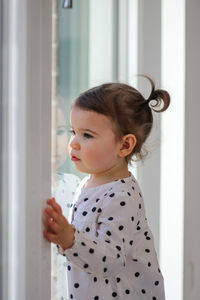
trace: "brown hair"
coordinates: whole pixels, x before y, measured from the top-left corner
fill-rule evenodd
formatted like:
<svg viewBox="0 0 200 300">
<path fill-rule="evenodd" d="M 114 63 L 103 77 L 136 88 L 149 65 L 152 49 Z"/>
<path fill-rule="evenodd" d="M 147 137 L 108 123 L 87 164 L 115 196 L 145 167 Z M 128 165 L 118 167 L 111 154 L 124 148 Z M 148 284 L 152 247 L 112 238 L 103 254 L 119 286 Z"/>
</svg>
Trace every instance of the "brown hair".
<svg viewBox="0 0 200 300">
<path fill-rule="evenodd" d="M 167 91 L 159 89 L 155 89 L 155 85 L 152 79 L 148 76 L 144 76 L 150 81 L 152 89 L 149 98 L 145 99 L 143 95 L 136 89 L 126 84 L 118 83 L 106 83 L 88 90 L 83 93 L 74 101 L 73 105 L 81 108 L 85 110 L 93 111 L 104 115 L 110 118 L 114 122 L 115 128 L 115 132 L 117 139 L 121 139 L 125 135 L 130 133 L 135 135 L 137 142 L 131 154 L 126 157 L 126 161 L 129 162 L 134 154 L 137 160 L 143 160 L 144 156 L 142 153 L 142 146 L 151 131 L 153 123 L 153 117 L 151 109 L 152 109 L 156 112 L 163 112 L 168 108 L 170 101 L 170 97 Z M 163 106 L 161 110 L 154 109 L 162 104 L 163 101 Z M 155 100 L 155 104 L 151 102 Z"/>
</svg>

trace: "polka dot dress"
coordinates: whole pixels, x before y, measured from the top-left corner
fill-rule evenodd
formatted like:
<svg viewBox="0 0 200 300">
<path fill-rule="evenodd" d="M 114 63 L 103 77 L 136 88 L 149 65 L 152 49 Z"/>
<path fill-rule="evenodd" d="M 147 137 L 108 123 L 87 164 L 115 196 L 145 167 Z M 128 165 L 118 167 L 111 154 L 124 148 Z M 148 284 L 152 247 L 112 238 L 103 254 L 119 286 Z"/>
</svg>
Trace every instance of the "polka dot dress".
<svg viewBox="0 0 200 300">
<path fill-rule="evenodd" d="M 163 278 L 160 271 L 154 246 L 153 236 L 148 226 L 141 191 L 133 175 L 129 177 L 105 184 L 97 187 L 87 188 L 83 188 L 85 182 L 87 178 L 83 180 L 76 194 L 71 213 L 70 220 L 76 229 L 75 235 L 75 239 L 73 247 L 63 252 L 59 250 L 66 258 L 67 262 L 68 292 L 68 299 L 83 300 L 127 299 L 136 300 L 165 300 Z"/>
</svg>

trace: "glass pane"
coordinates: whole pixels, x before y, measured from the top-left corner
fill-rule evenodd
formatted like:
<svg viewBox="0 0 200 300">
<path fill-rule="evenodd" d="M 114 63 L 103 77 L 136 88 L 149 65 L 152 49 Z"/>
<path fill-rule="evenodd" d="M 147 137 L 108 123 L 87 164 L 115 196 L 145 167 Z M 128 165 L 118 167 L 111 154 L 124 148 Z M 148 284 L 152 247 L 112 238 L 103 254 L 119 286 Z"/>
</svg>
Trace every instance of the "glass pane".
<svg viewBox="0 0 200 300">
<path fill-rule="evenodd" d="M 67 142 L 68 136 L 70 107 L 73 100 L 83 91 L 90 87 L 106 81 L 111 81 L 116 79 L 116 61 L 117 51 L 115 34 L 117 18 L 116 14 L 117 10 L 116 1 L 110 0 L 103 1 L 95 0 L 74 0 L 72 9 L 63 9 L 63 1 L 59 1 L 53 0 L 53 49 L 52 64 L 53 68 L 52 77 L 52 177 L 52 193 L 60 204 L 66 217 L 68 216 L 69 210 L 73 196 L 75 190 L 80 181 L 85 175 L 77 171 L 69 158 L 67 152 Z M 67 299 L 66 292 L 66 260 L 61 256 L 56 254 L 56 247 L 52 245 L 52 300 Z"/>
</svg>

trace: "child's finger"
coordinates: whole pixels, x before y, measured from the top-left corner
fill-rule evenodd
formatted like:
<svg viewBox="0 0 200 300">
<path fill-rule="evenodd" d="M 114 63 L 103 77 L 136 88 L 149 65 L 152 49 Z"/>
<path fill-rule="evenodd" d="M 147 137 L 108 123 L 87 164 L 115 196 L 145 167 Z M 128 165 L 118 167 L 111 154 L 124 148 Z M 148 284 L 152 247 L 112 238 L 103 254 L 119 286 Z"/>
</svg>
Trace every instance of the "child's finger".
<svg viewBox="0 0 200 300">
<path fill-rule="evenodd" d="M 51 218 L 50 217 L 47 221 L 48 225 L 50 229 L 51 230 L 55 233 L 58 233 L 59 231 L 59 227 L 56 222 L 53 222 L 55 221 Z"/>
<path fill-rule="evenodd" d="M 43 236 L 50 242 L 57 244 L 57 236 L 53 233 L 48 232 L 47 230 L 43 230 Z"/>
<path fill-rule="evenodd" d="M 47 202 L 48 205 L 52 206 L 53 209 L 54 207 L 54 209 L 57 213 L 62 214 L 62 210 L 60 206 L 55 200 L 55 198 L 51 198 L 53 199 L 48 199 Z"/>
<path fill-rule="evenodd" d="M 55 212 L 52 208 L 47 207 L 46 209 L 45 207 L 45 212 L 49 217 L 54 218 L 52 219 L 56 222 L 59 222 L 59 220 L 61 216 Z"/>
</svg>

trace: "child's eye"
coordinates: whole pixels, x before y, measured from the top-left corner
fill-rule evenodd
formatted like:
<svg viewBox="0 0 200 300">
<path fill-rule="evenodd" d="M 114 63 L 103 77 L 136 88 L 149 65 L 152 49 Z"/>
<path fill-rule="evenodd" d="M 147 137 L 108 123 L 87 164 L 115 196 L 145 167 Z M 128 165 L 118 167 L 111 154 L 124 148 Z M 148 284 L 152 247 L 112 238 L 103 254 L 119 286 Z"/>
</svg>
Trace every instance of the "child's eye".
<svg viewBox="0 0 200 300">
<path fill-rule="evenodd" d="M 62 129 L 58 129 L 56 132 L 57 135 L 62 135 L 66 133 L 66 130 Z"/>
<path fill-rule="evenodd" d="M 88 138 L 86 139 L 90 138 L 93 138 L 93 136 L 87 133 L 85 133 L 83 134 L 84 138 Z"/>
</svg>

